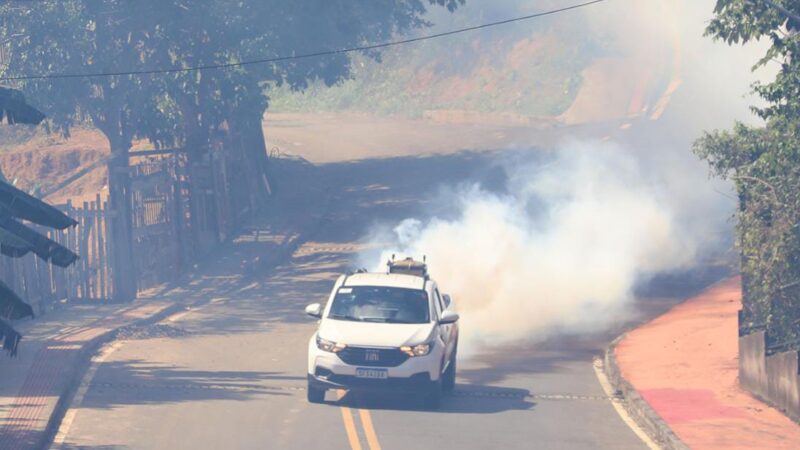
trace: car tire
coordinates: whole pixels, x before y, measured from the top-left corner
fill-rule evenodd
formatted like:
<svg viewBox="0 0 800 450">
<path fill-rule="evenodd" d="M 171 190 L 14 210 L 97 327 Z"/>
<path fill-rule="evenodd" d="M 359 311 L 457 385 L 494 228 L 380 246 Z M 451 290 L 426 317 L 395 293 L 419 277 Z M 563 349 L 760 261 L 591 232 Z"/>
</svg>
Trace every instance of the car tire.
<svg viewBox="0 0 800 450">
<path fill-rule="evenodd" d="M 326 390 L 316 387 L 309 383 L 307 387 L 307 398 L 310 403 L 324 403 L 325 395 Z"/>
<path fill-rule="evenodd" d="M 457 363 L 456 352 L 454 351 L 447 369 L 443 375 L 443 390 L 448 393 L 452 392 L 454 390 L 455 386 L 457 367 Z"/>
<path fill-rule="evenodd" d="M 443 393 L 441 380 L 435 384 L 433 388 L 424 398 L 424 405 L 425 409 L 430 410 L 436 410 L 440 409 Z"/>
</svg>

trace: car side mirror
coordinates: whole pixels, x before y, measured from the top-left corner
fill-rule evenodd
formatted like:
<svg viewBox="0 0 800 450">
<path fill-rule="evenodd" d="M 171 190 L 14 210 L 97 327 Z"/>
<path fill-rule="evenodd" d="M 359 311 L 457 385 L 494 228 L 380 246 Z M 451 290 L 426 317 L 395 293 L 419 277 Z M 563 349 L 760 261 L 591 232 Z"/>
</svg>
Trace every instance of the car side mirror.
<svg viewBox="0 0 800 450">
<path fill-rule="evenodd" d="M 321 318 L 322 314 L 322 307 L 320 303 L 315 303 L 308 305 L 305 309 L 305 313 L 310 316 L 317 318 Z"/>
<path fill-rule="evenodd" d="M 439 324 L 444 325 L 448 324 L 452 324 L 458 321 L 460 318 L 459 314 L 456 313 L 452 311 L 444 311 L 439 321 Z"/>
<path fill-rule="evenodd" d="M 442 298 L 443 298 L 445 310 L 447 308 L 451 305 L 452 301 L 452 300 L 449 294 L 443 294 Z"/>
</svg>

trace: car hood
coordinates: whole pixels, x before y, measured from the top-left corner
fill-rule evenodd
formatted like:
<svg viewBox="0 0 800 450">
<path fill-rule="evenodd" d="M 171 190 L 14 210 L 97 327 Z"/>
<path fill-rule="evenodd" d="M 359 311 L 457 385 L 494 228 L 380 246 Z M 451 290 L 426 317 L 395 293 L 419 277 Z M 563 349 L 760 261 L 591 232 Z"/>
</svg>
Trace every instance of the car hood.
<svg viewBox="0 0 800 450">
<path fill-rule="evenodd" d="M 414 324 L 394 324 L 367 322 L 343 321 L 331 319 L 326 319 L 321 322 L 318 334 L 322 339 L 353 346 L 398 347 L 409 345 L 416 345 L 427 341 L 433 332 L 434 323 Z"/>
</svg>

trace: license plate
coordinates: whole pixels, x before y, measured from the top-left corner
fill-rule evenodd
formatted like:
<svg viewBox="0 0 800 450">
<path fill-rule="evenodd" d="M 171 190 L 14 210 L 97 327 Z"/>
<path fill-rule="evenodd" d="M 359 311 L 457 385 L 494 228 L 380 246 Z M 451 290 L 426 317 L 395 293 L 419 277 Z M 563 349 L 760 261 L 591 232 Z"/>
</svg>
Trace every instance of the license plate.
<svg viewBox="0 0 800 450">
<path fill-rule="evenodd" d="M 356 371 L 356 378 L 377 379 L 384 379 L 388 378 L 388 371 L 385 369 L 358 368 L 357 368 Z"/>
</svg>

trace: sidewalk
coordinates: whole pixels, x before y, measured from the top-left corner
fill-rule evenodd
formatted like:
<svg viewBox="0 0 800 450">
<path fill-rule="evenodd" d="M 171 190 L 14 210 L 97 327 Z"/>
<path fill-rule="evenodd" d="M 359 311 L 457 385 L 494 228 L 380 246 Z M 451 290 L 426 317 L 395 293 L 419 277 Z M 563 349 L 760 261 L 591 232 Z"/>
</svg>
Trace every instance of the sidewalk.
<svg viewBox="0 0 800 450">
<path fill-rule="evenodd" d="M 617 363 L 621 374 L 634 388 L 683 443 L 693 449 L 722 449 L 745 448 L 772 449 L 800 449 L 800 427 L 778 411 L 757 400 L 738 386 L 737 312 L 741 307 L 740 278 L 732 278 L 714 286 L 649 323 L 629 333 L 616 347 Z"/>
<path fill-rule="evenodd" d="M 0 450 L 40 448 L 52 439 L 80 378 L 87 367 L 91 356 L 102 344 L 115 338 L 117 329 L 130 325 L 137 326 L 155 323 L 181 310 L 202 306 L 215 297 L 228 295 L 241 288 L 252 279 L 267 275 L 274 267 L 287 260 L 298 246 L 326 223 L 331 201 L 330 196 L 308 178 L 315 174 L 308 167 L 288 161 L 280 166 L 280 177 L 289 178 L 283 184 L 287 191 L 274 198 L 263 214 L 256 217 L 241 229 L 236 237 L 199 261 L 190 274 L 166 291 L 149 293 L 129 304 L 105 305 L 75 305 L 51 312 L 40 318 L 15 322 L 15 328 L 23 335 L 17 359 L 0 353 Z"/>
<path fill-rule="evenodd" d="M 118 305 L 80 305 L 54 311 L 40 319 L 17 322 L 16 327 L 23 334 L 18 357 L 13 359 L 4 354 L 0 358 L 0 436 L 0 449 L 25 449 L 39 447 L 45 435 L 51 415 L 56 410 L 60 397 L 69 390 L 83 363 L 93 351 L 119 327 L 167 312 L 172 302 L 150 300 Z"/>
</svg>

